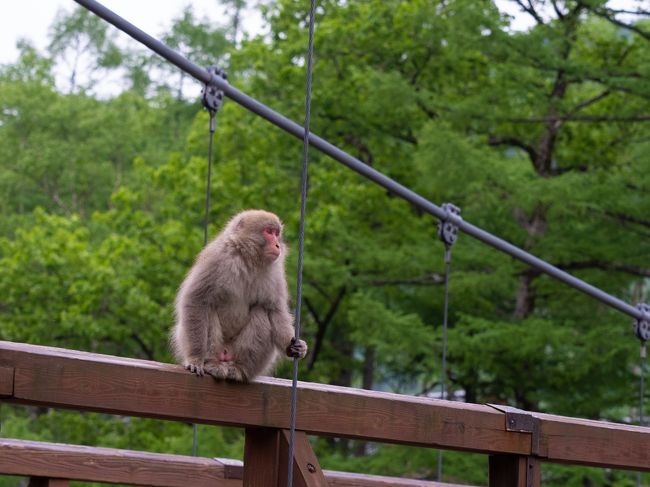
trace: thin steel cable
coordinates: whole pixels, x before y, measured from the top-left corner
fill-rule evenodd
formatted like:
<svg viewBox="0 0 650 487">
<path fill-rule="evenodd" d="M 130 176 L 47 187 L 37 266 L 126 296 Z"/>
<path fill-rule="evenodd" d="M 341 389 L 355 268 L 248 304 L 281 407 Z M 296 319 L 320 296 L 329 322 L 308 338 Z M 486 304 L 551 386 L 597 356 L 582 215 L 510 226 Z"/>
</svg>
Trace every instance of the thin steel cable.
<svg viewBox="0 0 650 487">
<path fill-rule="evenodd" d="M 301 197 L 298 256 L 297 283 L 295 317 L 295 340 L 300 339 L 301 323 L 302 281 L 304 244 L 305 220 L 307 191 L 308 169 L 309 135 L 311 103 L 313 54 L 313 43 L 315 19 L 315 0 L 310 0 L 307 70 L 303 147 L 303 159 L 301 181 Z M 293 465 L 297 404 L 298 358 L 294 357 L 293 366 L 291 397 L 290 431 L 288 455 L 287 487 L 292 487 L 293 475 Z"/>
<path fill-rule="evenodd" d="M 212 161 L 213 155 L 213 143 L 215 128 L 215 111 L 210 111 L 209 133 L 208 162 L 207 182 L 206 189 L 205 207 L 204 226 L 204 237 L 203 246 L 205 247 L 208 242 L 208 235 L 209 213 L 210 206 L 211 184 Z"/>
<path fill-rule="evenodd" d="M 205 204 L 204 225 L 204 234 L 203 247 L 207 246 L 208 238 L 209 211 L 210 207 L 211 181 L 213 150 L 213 143 L 215 128 L 215 111 L 210 111 L 209 135 L 208 158 L 208 165 Z M 197 456 L 197 446 L 198 426 L 195 422 L 193 429 L 192 456 Z"/>
<path fill-rule="evenodd" d="M 448 315 L 449 291 L 449 276 L 451 268 L 451 250 L 450 246 L 446 246 L 445 249 L 444 260 L 445 264 L 444 287 L 443 323 L 442 351 L 441 368 L 441 399 L 446 399 L 446 365 L 447 343 Z M 443 454 L 442 450 L 438 450 L 438 455 L 437 478 L 439 482 L 442 481 L 442 474 Z"/>
<path fill-rule="evenodd" d="M 640 349 L 640 376 L 639 399 L 639 425 L 644 427 L 644 384 L 645 380 L 646 352 L 646 343 L 642 341 Z M 637 481 L 636 483 L 637 487 L 641 487 L 641 473 L 637 471 Z"/>
</svg>

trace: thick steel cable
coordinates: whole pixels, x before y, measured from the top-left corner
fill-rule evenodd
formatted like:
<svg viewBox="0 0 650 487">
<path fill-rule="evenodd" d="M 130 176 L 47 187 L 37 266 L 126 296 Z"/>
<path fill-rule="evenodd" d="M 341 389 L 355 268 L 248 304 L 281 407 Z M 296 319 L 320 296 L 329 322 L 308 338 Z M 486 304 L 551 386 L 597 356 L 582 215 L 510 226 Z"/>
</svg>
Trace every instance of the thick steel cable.
<svg viewBox="0 0 650 487">
<path fill-rule="evenodd" d="M 313 59 L 313 43 L 315 19 L 315 0 L 310 1 L 307 67 L 303 147 L 303 158 L 301 180 L 301 201 L 300 214 L 297 279 L 295 317 L 295 341 L 300 340 L 301 322 L 302 282 L 305 224 L 308 172 L 309 133 L 311 104 L 312 73 Z M 297 403 L 298 358 L 294 356 L 291 395 L 290 432 L 289 439 L 287 481 L 287 487 L 292 487 L 293 477 L 293 464 Z"/>
<path fill-rule="evenodd" d="M 215 128 L 215 111 L 210 111 L 209 133 L 208 160 L 206 192 L 205 202 L 204 225 L 204 233 L 203 248 L 208 244 L 208 235 L 209 213 L 210 206 L 211 184 L 212 163 L 213 155 L 213 143 Z M 197 456 L 197 446 L 198 426 L 195 422 L 193 429 L 192 456 Z"/>
<path fill-rule="evenodd" d="M 446 366 L 447 344 L 448 316 L 449 290 L 449 276 L 451 268 L 451 248 L 447 245 L 445 248 L 444 261 L 445 265 L 444 284 L 443 324 L 442 348 L 441 371 L 441 399 L 446 399 Z M 438 450 L 438 455 L 437 476 L 438 482 L 442 482 L 442 474 L 443 454 L 442 450 Z"/>
</svg>

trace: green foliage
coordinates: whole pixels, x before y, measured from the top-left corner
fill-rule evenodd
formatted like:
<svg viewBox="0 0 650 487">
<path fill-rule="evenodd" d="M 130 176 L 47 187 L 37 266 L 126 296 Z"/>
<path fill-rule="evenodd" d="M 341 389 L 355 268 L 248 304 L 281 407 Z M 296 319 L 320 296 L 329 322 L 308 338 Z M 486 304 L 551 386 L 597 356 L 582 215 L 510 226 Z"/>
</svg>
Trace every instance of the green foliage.
<svg viewBox="0 0 650 487">
<path fill-rule="evenodd" d="M 630 302 L 648 301 L 649 212 L 648 40 L 633 29 L 649 29 L 641 20 L 630 30 L 613 23 L 602 2 L 558 2 L 560 16 L 545 11 L 528 31 L 515 31 L 490 1 L 345 1 L 321 1 L 317 18 L 312 130 L 435 202 L 451 201 L 462 208 L 463 218 Z M 0 204 L 5 217 L 0 226 L 0 338 L 165 361 L 174 293 L 202 243 L 209 117 L 183 98 L 184 75 L 152 78 L 149 53 L 117 49 L 102 23 L 80 11 L 59 17 L 52 31 L 51 57 L 42 57 L 30 44 L 22 43 L 20 60 L 0 69 Z M 303 330 L 311 351 L 300 371 L 304 380 L 440 397 L 443 250 L 433 219 L 312 150 L 305 248 Z M 447 386 L 454 398 L 478 403 L 499 402 L 533 410 L 628 422 L 637 417 L 638 352 L 627 318 L 462 234 L 453 248 Z M 239 20 L 215 28 L 185 10 L 164 38 L 200 64 L 227 64 L 231 83 L 296 121 L 303 117 L 306 4 L 293 0 L 281 0 L 264 7 L 270 35 L 246 40 L 234 48 Z M 213 235 L 234 212 L 253 207 L 267 208 L 283 216 L 289 247 L 297 247 L 301 143 L 228 100 L 217 119 L 210 231 Z M 181 424 L 5 406 L 2 410 L 3 436 L 181 453 L 190 451 L 191 427 Z M 324 467 L 434 479 L 437 451 L 320 438 L 315 444 Z M 544 485 L 632 485 L 632 473 L 551 466 L 544 469 Z M 445 451 L 444 481 L 485 484 L 486 457 Z M 80 71 L 88 82 L 64 93 L 54 85 L 53 71 L 74 46 L 91 50 L 93 63 Z M 199 452 L 203 455 L 242 457 L 242 436 L 240 430 L 201 427 Z M 126 91 L 104 100 L 92 95 L 92 74 L 127 69 Z M 298 255 L 292 250 L 287 261 L 290 290 L 294 290 Z M 245 3 L 227 2 L 238 16 Z M 277 370 L 280 377 L 289 375 L 288 361 Z"/>
</svg>

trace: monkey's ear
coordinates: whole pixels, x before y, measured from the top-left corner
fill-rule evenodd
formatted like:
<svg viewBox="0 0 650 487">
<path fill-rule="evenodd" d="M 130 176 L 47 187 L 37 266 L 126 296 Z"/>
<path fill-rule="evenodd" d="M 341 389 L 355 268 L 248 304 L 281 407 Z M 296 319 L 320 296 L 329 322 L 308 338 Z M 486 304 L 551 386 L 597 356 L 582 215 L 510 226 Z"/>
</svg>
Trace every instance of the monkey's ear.
<svg viewBox="0 0 650 487">
<path fill-rule="evenodd" d="M 244 227 L 245 223 L 245 218 L 242 216 L 241 216 L 236 223 L 235 227 L 236 229 L 240 229 Z"/>
</svg>

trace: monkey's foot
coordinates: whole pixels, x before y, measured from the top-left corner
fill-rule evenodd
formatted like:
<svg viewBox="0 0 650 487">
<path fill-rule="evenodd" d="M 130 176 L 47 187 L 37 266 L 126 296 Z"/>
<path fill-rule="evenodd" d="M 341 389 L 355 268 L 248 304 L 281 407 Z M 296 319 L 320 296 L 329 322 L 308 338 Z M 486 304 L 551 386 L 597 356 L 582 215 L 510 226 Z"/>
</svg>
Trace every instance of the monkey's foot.
<svg viewBox="0 0 650 487">
<path fill-rule="evenodd" d="M 294 358 L 303 358 L 306 356 L 308 349 L 306 342 L 300 339 L 296 339 L 294 336 L 291 341 L 290 345 L 287 347 L 286 352 L 287 356 Z"/>
<path fill-rule="evenodd" d="M 188 363 L 184 364 L 185 368 L 192 373 L 197 375 L 198 376 L 203 376 L 205 371 L 203 366 L 193 363 Z"/>
<path fill-rule="evenodd" d="M 238 367 L 232 362 L 213 362 L 211 361 L 206 363 L 205 372 L 217 379 L 223 379 L 240 382 L 246 382 L 246 378 L 239 367 Z"/>
</svg>

